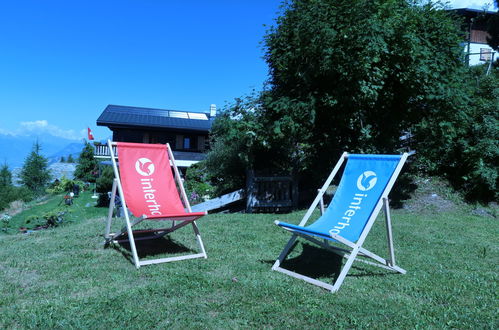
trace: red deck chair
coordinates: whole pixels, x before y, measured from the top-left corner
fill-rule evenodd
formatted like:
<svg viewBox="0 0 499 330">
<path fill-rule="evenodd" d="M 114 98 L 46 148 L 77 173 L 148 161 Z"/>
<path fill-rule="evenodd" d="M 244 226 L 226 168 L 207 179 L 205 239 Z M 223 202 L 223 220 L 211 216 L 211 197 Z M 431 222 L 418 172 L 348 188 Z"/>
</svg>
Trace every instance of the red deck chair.
<svg viewBox="0 0 499 330">
<path fill-rule="evenodd" d="M 115 176 L 113 184 L 105 234 L 106 244 L 129 241 L 134 263 L 137 268 L 145 265 L 196 258 L 208 258 L 195 220 L 205 215 L 207 212 L 192 212 L 181 179 L 174 157 L 169 144 L 151 144 L 116 142 L 107 141 L 109 148 Z M 140 261 L 137 252 L 135 241 L 146 239 L 160 238 L 188 224 L 192 225 L 201 253 L 149 260 Z M 110 233 L 113 212 L 117 189 L 122 206 L 126 225 L 118 233 Z M 162 221 L 166 220 L 171 222 L 170 228 L 133 230 L 132 227 L 146 220 Z M 137 233 L 151 233 L 145 237 L 133 237 Z M 129 209 L 137 219 L 130 221 Z M 119 162 L 119 170 L 116 160 L 117 157 Z M 112 147 L 116 147 L 116 155 Z"/>
</svg>

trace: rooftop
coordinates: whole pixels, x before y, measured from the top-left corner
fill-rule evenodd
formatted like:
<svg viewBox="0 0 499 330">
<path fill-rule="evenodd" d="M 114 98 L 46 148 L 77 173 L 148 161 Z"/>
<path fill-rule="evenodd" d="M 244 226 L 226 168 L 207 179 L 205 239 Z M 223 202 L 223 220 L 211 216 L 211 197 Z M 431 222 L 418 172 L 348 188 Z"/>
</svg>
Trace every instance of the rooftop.
<svg viewBox="0 0 499 330">
<path fill-rule="evenodd" d="M 110 127 L 131 127 L 135 128 L 142 127 L 146 128 L 171 129 L 175 129 L 208 132 L 213 121 L 213 117 L 206 113 L 183 111 L 173 110 L 138 107 L 114 105 L 108 105 L 104 110 L 97 120 L 97 125 Z"/>
</svg>

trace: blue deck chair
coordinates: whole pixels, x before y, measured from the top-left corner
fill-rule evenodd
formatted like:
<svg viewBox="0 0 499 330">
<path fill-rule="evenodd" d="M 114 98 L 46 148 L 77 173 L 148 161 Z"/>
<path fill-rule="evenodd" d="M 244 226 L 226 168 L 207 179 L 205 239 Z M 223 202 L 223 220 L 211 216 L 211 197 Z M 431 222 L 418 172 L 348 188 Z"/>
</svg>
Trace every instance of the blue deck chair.
<svg viewBox="0 0 499 330">
<path fill-rule="evenodd" d="M 364 155 L 343 153 L 341 157 L 310 207 L 298 225 L 275 221 L 277 225 L 291 232 L 292 236 L 276 261 L 272 269 L 335 292 L 339 289 L 354 260 L 360 261 L 404 274 L 407 272 L 396 265 L 393 244 L 388 196 L 409 154 L 397 155 Z M 312 278 L 283 268 L 281 264 L 296 240 L 298 236 L 302 237 L 347 259 L 341 271 L 333 285 Z M 362 246 L 382 207 L 385 215 L 389 256 L 387 260 L 367 250 Z M 347 162 L 339 185 L 332 201 L 324 213 L 323 200 L 323 195 L 342 165 L 345 161 Z M 313 224 L 305 226 L 315 209 L 320 204 L 321 210 L 321 215 Z M 367 257 L 377 262 L 374 262 L 356 257 Z M 346 245 L 346 248 L 339 248 L 338 244 Z"/>
</svg>

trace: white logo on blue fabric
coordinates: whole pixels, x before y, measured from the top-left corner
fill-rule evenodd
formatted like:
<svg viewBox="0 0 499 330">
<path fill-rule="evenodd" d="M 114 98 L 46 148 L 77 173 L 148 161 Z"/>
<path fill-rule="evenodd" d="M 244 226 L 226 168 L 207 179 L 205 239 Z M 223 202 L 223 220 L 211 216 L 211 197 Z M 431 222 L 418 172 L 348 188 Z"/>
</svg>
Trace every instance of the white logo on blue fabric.
<svg viewBox="0 0 499 330">
<path fill-rule="evenodd" d="M 375 172 L 371 171 L 366 171 L 358 177 L 357 184 L 357 188 L 362 191 L 366 191 L 370 190 L 376 185 L 377 181 L 377 176 Z"/>
<path fill-rule="evenodd" d="M 155 167 L 151 160 L 147 158 L 140 158 L 136 161 L 135 168 L 136 170 L 140 175 L 145 176 L 149 176 L 153 174 L 155 170 Z"/>
</svg>

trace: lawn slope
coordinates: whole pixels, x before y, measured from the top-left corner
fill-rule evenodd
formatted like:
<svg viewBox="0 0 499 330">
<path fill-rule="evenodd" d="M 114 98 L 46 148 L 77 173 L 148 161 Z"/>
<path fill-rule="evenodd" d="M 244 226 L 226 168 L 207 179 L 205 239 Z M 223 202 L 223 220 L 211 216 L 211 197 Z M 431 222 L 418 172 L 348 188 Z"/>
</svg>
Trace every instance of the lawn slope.
<svg viewBox="0 0 499 330">
<path fill-rule="evenodd" d="M 104 217 L 82 218 L 72 224 L 27 235 L 17 234 L 0 237 L 0 328 L 7 328 L 167 328 L 243 328 L 248 327 L 287 328 L 349 328 L 366 327 L 391 328 L 438 327 L 461 328 L 497 328 L 498 225 L 495 219 L 468 215 L 457 212 L 444 214 L 413 214 L 406 211 L 396 211 L 393 215 L 396 254 L 399 265 L 407 270 L 407 275 L 395 274 L 357 262 L 338 293 L 334 294 L 269 269 L 290 235 L 272 223 L 274 219 L 298 223 L 303 211 L 285 215 L 213 214 L 198 221 L 209 259 L 197 259 L 143 267 L 137 270 L 131 263 L 127 246 L 104 248 L 102 235 L 105 222 Z M 336 275 L 340 260 L 334 255 L 320 250 L 307 243 L 299 242 L 284 266 L 328 281 Z M 143 257 L 167 255 L 197 248 L 191 230 L 187 226 L 165 239 L 166 249 L 160 248 L 156 243 L 138 244 Z M 382 220 L 377 222 L 367 241 L 367 247 L 385 256 L 387 250 L 383 242 L 385 231 Z"/>
</svg>

